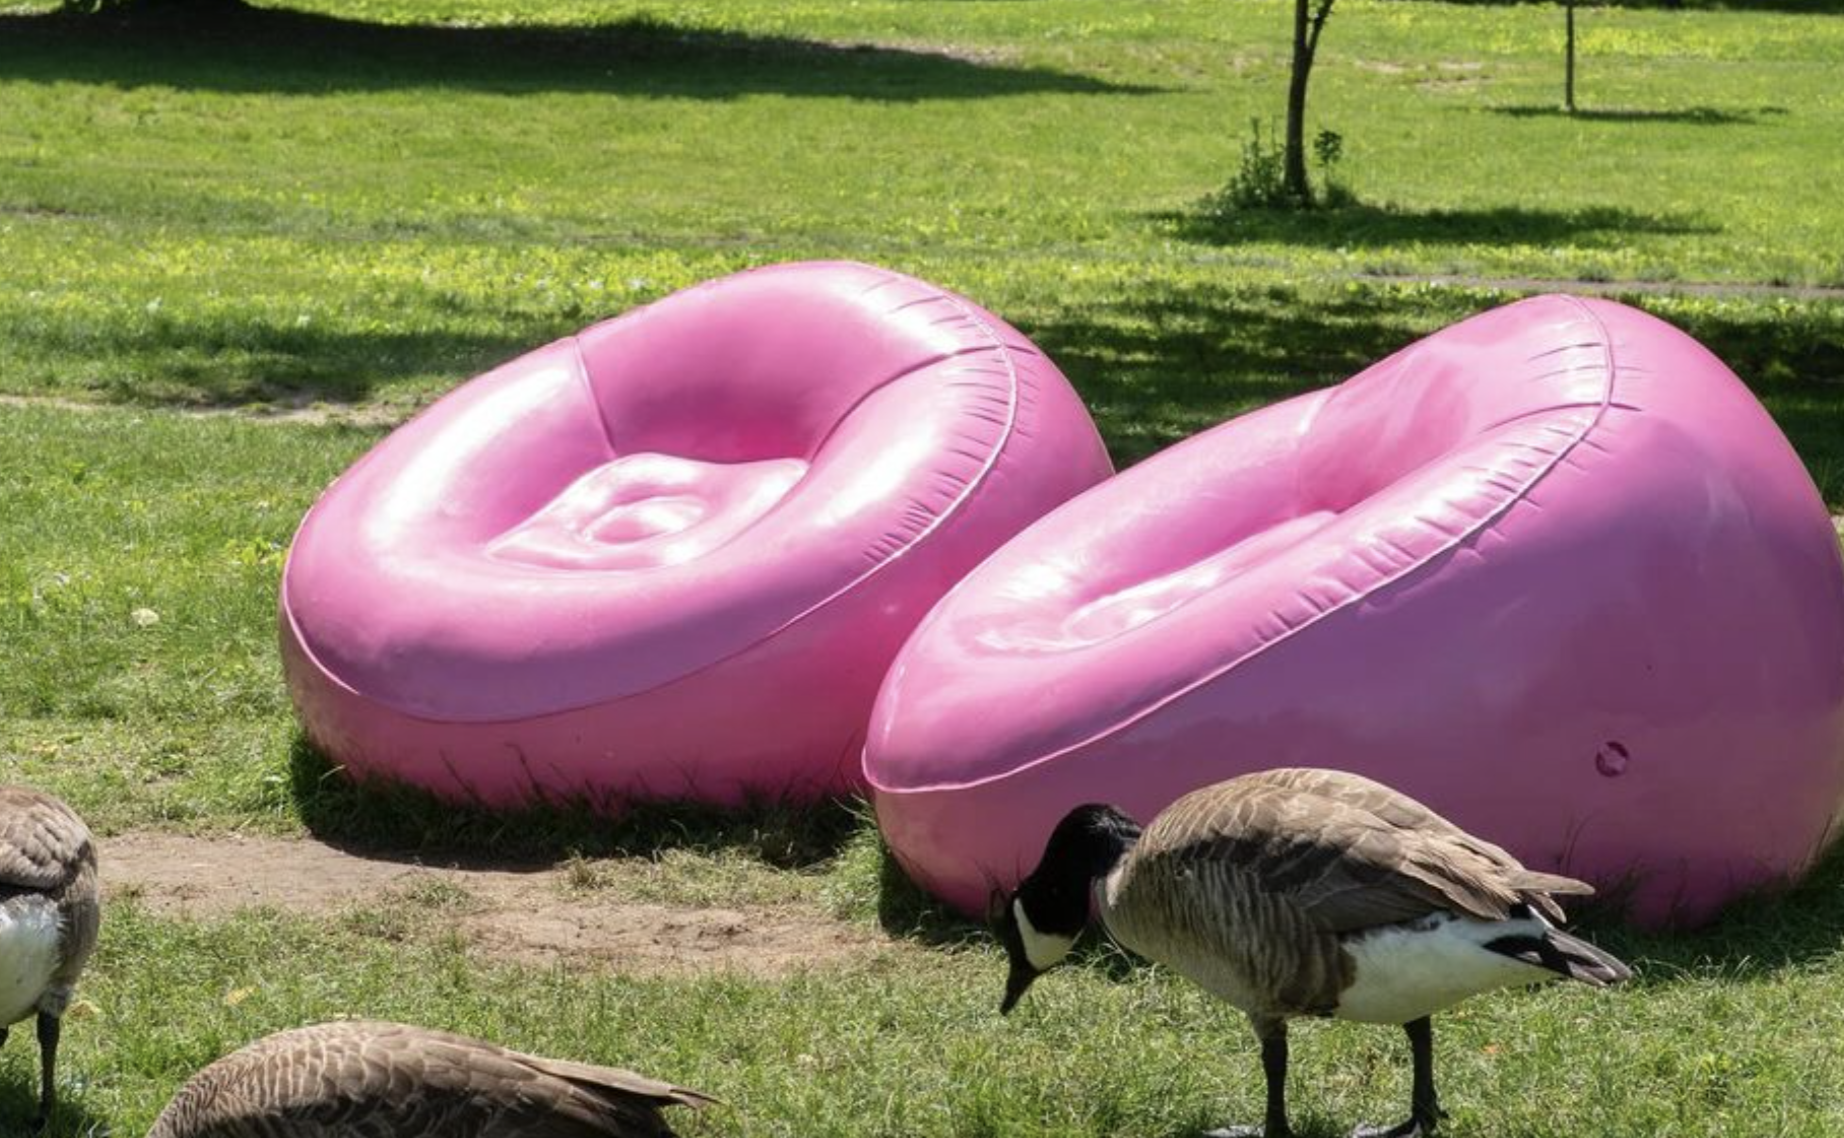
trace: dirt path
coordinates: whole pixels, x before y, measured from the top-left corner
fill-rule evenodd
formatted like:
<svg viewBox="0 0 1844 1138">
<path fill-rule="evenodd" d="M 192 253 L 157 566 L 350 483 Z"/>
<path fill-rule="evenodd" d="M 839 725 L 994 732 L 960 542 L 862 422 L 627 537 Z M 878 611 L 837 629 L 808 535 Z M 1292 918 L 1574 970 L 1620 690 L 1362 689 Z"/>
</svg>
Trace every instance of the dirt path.
<svg viewBox="0 0 1844 1138">
<path fill-rule="evenodd" d="M 704 907 L 624 901 L 616 889 L 573 889 L 568 868 L 484 869 L 363 858 L 311 840 L 258 837 L 203 838 L 154 832 L 115 835 L 104 843 L 103 886 L 113 897 L 136 896 L 155 913 L 218 916 L 255 906 L 333 918 L 349 914 L 384 923 L 426 920 L 456 930 L 480 951 L 531 963 L 589 960 L 620 971 L 665 974 L 731 970 L 757 976 L 780 976 L 800 969 L 865 959 L 896 948 L 873 930 L 838 921 L 804 905 Z"/>
</svg>

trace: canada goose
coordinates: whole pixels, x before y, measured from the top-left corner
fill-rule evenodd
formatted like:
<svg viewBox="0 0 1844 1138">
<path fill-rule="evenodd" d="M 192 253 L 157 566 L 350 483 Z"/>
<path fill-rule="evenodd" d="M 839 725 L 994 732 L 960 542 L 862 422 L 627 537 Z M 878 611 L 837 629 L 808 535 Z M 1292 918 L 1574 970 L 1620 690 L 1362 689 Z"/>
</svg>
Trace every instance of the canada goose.
<svg viewBox="0 0 1844 1138">
<path fill-rule="evenodd" d="M 148 1138 L 434 1138 L 668 1138 L 672 1133 L 658 1111 L 671 1103 L 694 1107 L 715 1101 L 702 1094 L 619 1069 L 532 1056 L 464 1036 L 389 1022 L 340 1021 L 297 1028 L 270 1035 L 212 1063 L 183 1086 L 156 1120 Z"/>
<path fill-rule="evenodd" d="M 1318 1016 L 1404 1026 L 1414 1059 L 1411 1118 L 1390 1130 L 1360 1129 L 1370 1138 L 1409 1138 L 1430 1133 L 1442 1116 L 1433 1079 L 1431 1015 L 1478 992 L 1562 977 L 1604 987 L 1631 976 L 1625 964 L 1552 926 L 1563 914 L 1552 895 L 1589 895 L 1587 883 L 1525 869 L 1504 850 L 1469 835 L 1416 801 L 1363 777 L 1329 770 L 1280 769 L 1243 776 L 1187 794 L 1159 814 L 1145 831 L 1120 810 L 1100 804 L 1077 807 L 1055 827 L 1038 867 L 1006 898 L 995 898 L 994 922 L 1009 952 L 1010 970 L 1001 1010 L 1008 1013 L 1036 977 L 1063 958 L 1089 918 L 1091 900 L 1117 943 L 1173 969 L 1246 1012 L 1260 1042 L 1267 1093 L 1264 1127 L 1220 1132 L 1282 1138 L 1290 1133 L 1285 1106 L 1288 1018 Z"/>
<path fill-rule="evenodd" d="M 83 821 L 60 800 L 26 786 L 0 786 L 0 1045 L 13 1025 L 35 1012 L 41 1063 L 40 1127 L 49 1119 L 55 1104 L 55 1063 L 62 1017 L 71 1002 L 75 984 L 96 943 L 101 918 L 96 855 L 92 835 Z"/>
</svg>

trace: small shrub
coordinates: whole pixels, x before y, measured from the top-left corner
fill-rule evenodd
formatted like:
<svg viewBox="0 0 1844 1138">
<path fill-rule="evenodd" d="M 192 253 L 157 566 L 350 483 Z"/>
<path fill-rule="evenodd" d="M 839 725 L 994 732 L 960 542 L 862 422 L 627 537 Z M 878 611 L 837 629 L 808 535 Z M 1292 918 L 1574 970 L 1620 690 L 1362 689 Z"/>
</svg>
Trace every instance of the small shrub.
<svg viewBox="0 0 1844 1138">
<path fill-rule="evenodd" d="M 1334 208 L 1356 204 L 1355 194 L 1336 177 L 1336 169 L 1343 156 L 1343 140 L 1341 135 L 1329 129 L 1321 129 L 1315 137 L 1312 146 L 1314 156 L 1319 166 L 1323 190 L 1320 201 L 1323 206 Z"/>
<path fill-rule="evenodd" d="M 1342 135 L 1328 129 L 1322 129 L 1314 139 L 1313 148 L 1314 154 L 1320 165 L 1323 174 L 1329 179 L 1337 162 L 1342 158 L 1343 150 Z"/>
<path fill-rule="evenodd" d="M 1264 134 L 1259 119 L 1250 119 L 1251 136 L 1244 144 L 1238 171 L 1210 201 L 1211 209 L 1219 215 L 1250 209 L 1336 207 L 1354 204 L 1356 197 L 1336 176 L 1336 169 L 1343 156 L 1343 137 L 1335 131 L 1321 130 L 1313 140 L 1312 150 L 1319 168 L 1323 191 L 1310 201 L 1302 202 L 1288 193 L 1285 187 L 1285 152 L 1282 138 L 1272 125 Z"/>
<path fill-rule="evenodd" d="M 1265 139 L 1258 119 L 1250 118 L 1251 138 L 1244 143 L 1239 169 L 1217 196 L 1216 205 L 1219 212 L 1241 209 L 1282 207 L 1294 204 L 1284 189 L 1284 147 L 1277 133 L 1271 128 Z"/>
</svg>

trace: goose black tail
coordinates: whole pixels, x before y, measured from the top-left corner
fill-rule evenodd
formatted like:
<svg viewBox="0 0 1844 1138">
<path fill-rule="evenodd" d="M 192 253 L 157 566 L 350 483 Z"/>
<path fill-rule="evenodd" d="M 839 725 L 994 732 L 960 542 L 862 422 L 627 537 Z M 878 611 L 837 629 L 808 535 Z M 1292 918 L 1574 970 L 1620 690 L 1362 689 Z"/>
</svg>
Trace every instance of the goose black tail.
<svg viewBox="0 0 1844 1138">
<path fill-rule="evenodd" d="M 1486 943 L 1484 948 L 1555 973 L 1562 977 L 1604 988 L 1631 979 L 1631 969 L 1618 959 L 1588 943 L 1551 927 L 1539 935 L 1506 936 Z"/>
</svg>

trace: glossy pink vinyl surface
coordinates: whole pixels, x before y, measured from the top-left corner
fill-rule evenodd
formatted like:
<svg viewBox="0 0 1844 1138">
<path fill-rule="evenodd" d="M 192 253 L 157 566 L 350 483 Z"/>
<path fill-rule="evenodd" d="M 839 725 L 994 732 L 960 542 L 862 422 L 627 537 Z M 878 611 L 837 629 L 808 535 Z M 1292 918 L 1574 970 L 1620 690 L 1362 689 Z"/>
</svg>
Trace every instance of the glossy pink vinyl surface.
<svg viewBox="0 0 1844 1138">
<path fill-rule="evenodd" d="M 862 264 L 781 265 L 710 282 L 537 350 L 460 387 L 378 445 L 330 488 L 302 523 L 283 577 L 281 622 L 287 680 L 310 737 L 355 774 L 391 777 L 500 805 L 542 793 L 608 803 L 631 797 L 695 797 L 730 803 L 749 793 L 811 795 L 857 786 L 863 729 L 879 678 L 913 625 L 972 566 L 1032 520 L 1111 473 L 1094 425 L 1062 375 L 1022 335 L 969 301 L 915 279 Z"/>
<path fill-rule="evenodd" d="M 1536 865 L 1621 889 L 1641 923 L 1698 922 L 1741 891 L 1799 873 L 1829 836 L 1844 799 L 1844 567 L 1828 514 L 1798 458 L 1753 396 L 1712 354 L 1671 326 L 1620 304 L 1552 295 L 1490 311 L 1414 344 L 1342 385 L 1269 407 L 1177 445 L 1070 502 L 1006 544 L 933 611 L 900 653 L 879 696 L 863 761 L 886 839 L 926 887 L 970 911 L 1034 866 L 1053 822 L 1079 802 L 1113 801 L 1144 820 L 1189 789 L 1257 769 L 1298 764 L 1350 769 L 1394 785 Z"/>
</svg>

